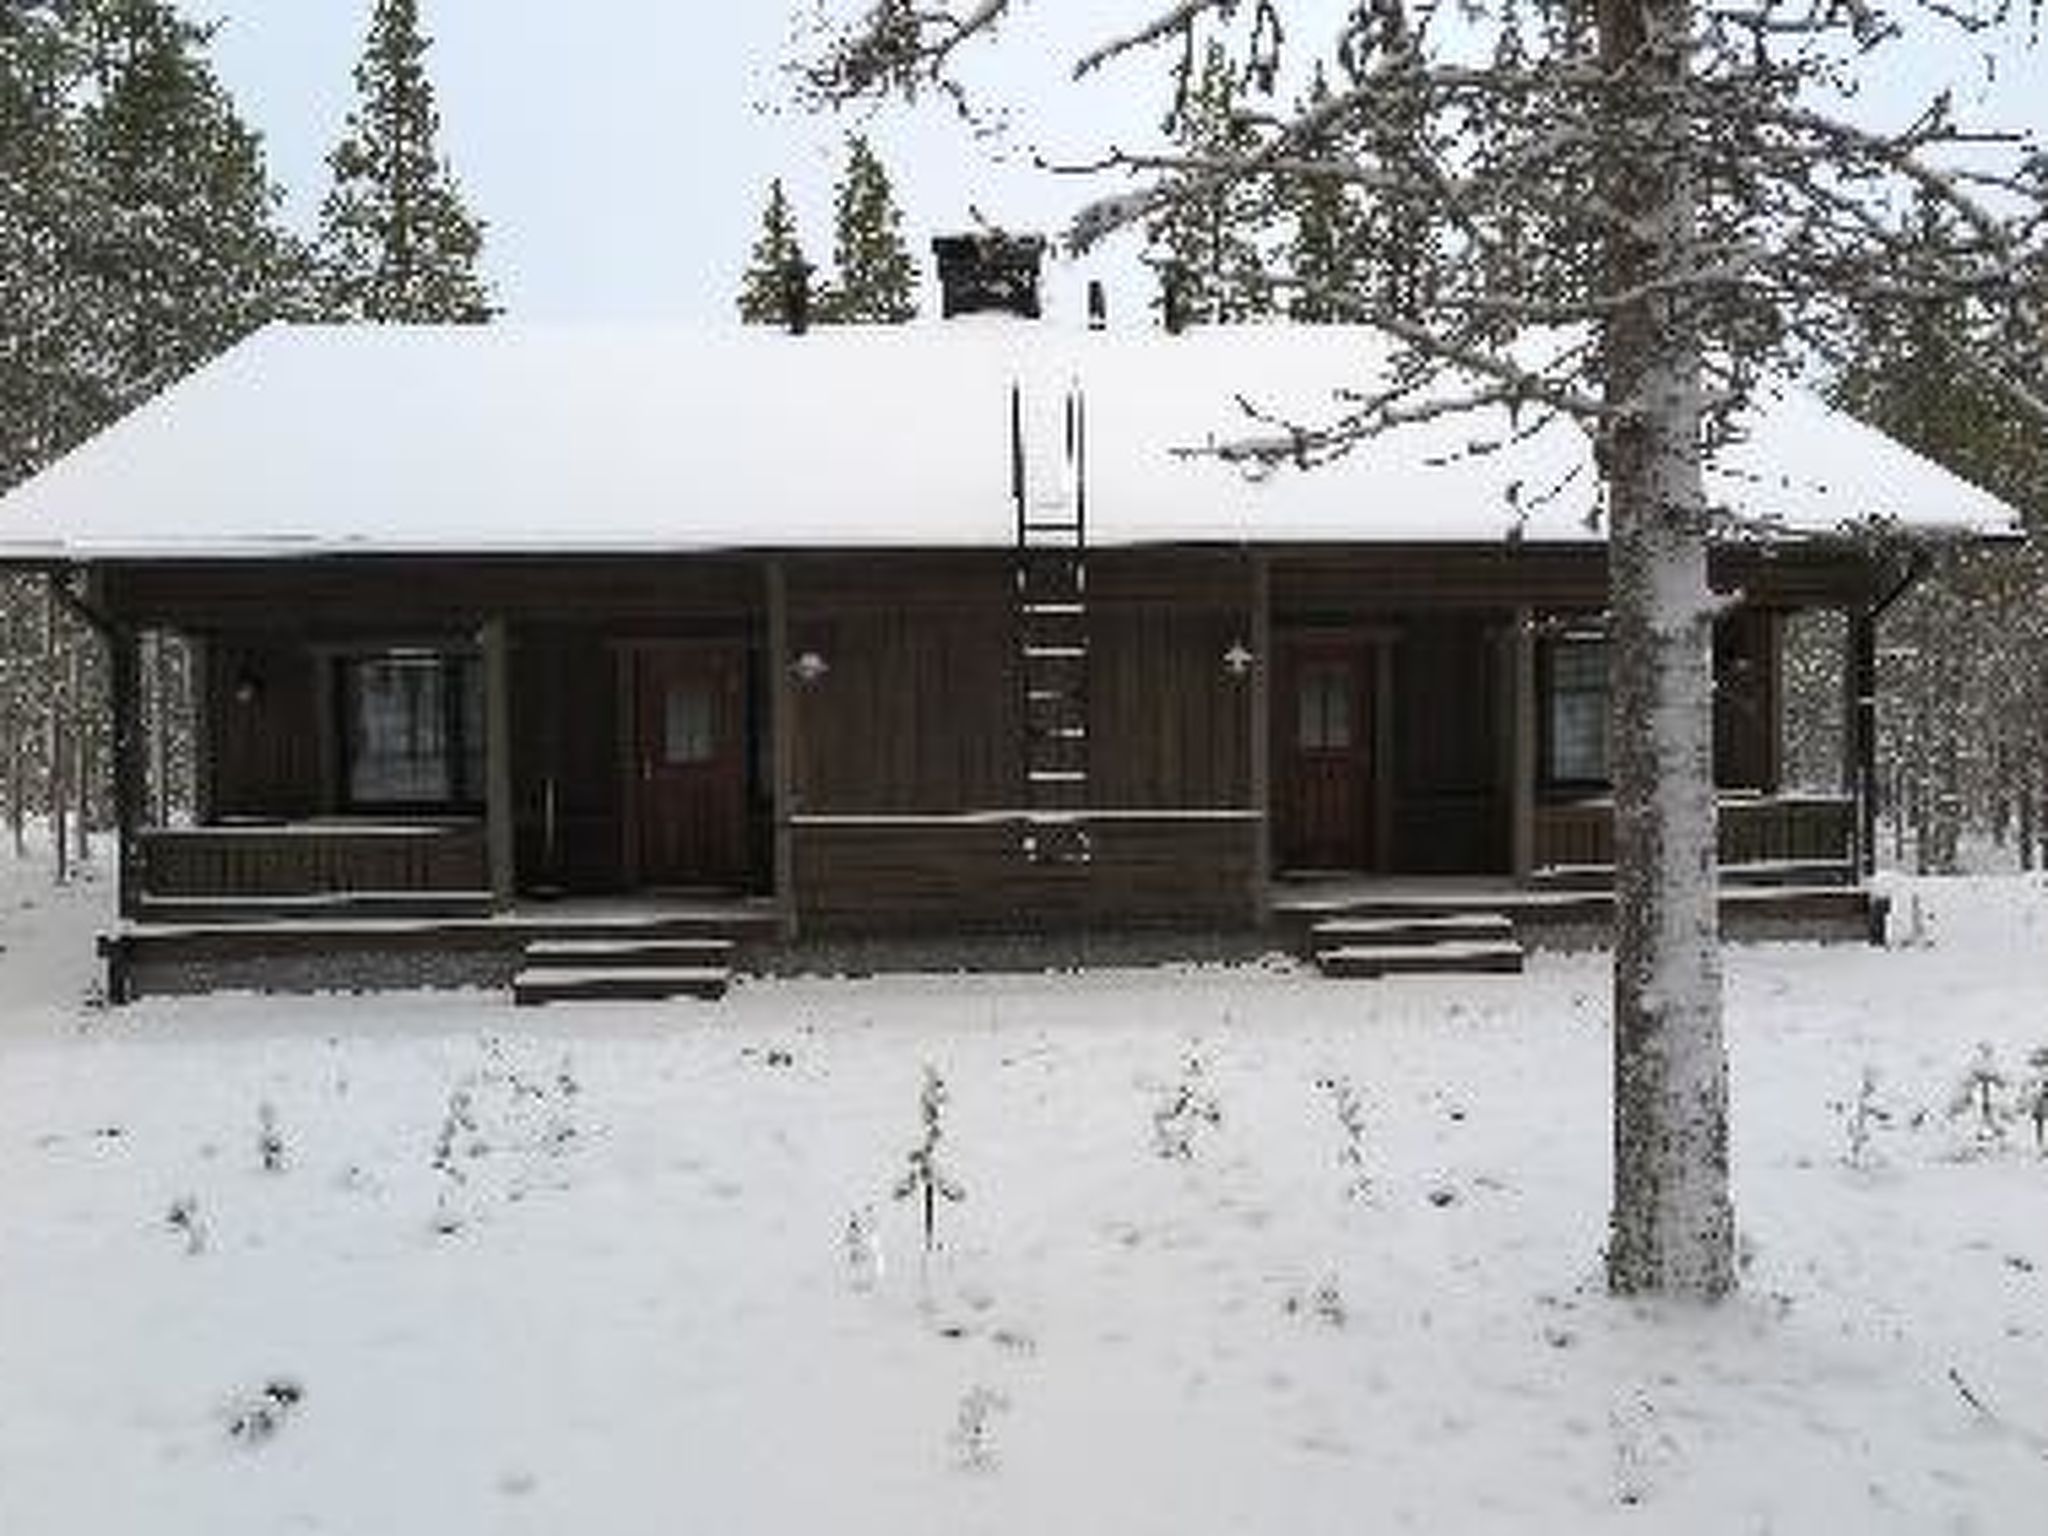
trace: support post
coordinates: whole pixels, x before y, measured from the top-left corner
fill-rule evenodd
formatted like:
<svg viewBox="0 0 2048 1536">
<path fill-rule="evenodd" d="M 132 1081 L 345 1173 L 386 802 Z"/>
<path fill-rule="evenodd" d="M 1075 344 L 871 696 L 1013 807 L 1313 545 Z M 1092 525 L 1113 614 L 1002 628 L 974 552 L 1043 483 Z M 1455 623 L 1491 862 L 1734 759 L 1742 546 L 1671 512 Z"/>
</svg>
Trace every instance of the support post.
<svg viewBox="0 0 2048 1536">
<path fill-rule="evenodd" d="M 213 661 L 213 643 L 201 635 L 186 636 L 186 651 L 189 663 L 187 700 L 189 712 L 187 721 L 191 756 L 192 793 L 191 816 L 194 825 L 207 825 L 213 821 L 216 709 L 214 690 L 218 682 Z"/>
<path fill-rule="evenodd" d="M 491 895 L 494 908 L 501 911 L 511 907 L 516 893 L 514 800 L 510 719 L 510 666 L 508 625 L 501 615 L 487 620 L 481 632 L 485 690 L 486 845 Z"/>
<path fill-rule="evenodd" d="M 771 805 L 773 888 L 782 938 L 786 941 L 797 937 L 798 925 L 791 818 L 794 812 L 794 736 L 797 726 L 788 631 L 787 580 L 782 560 L 769 559 L 765 572 L 768 631 L 767 644 L 770 679 Z"/>
<path fill-rule="evenodd" d="M 117 905 L 123 919 L 132 919 L 140 913 L 147 874 L 140 832 L 147 795 L 146 741 L 141 712 L 141 671 L 138 636 L 126 626 L 113 626 L 103 632 L 107 647 L 111 731 L 110 750 L 117 853 Z"/>
<path fill-rule="evenodd" d="M 1874 874 L 1877 836 L 1877 788 L 1876 765 L 1877 712 L 1876 629 L 1875 610 L 1859 603 L 1848 611 L 1846 673 L 1847 717 L 1845 733 L 1845 784 L 1855 803 L 1856 866 L 1864 879 Z"/>
<path fill-rule="evenodd" d="M 1519 884 L 1530 882 L 1535 868 L 1535 845 L 1538 709 L 1534 633 L 1535 617 L 1527 606 L 1515 610 L 1509 648 L 1512 682 L 1511 778 L 1512 856 L 1513 876 Z"/>
<path fill-rule="evenodd" d="M 1252 555 L 1249 647 L 1252 652 L 1247 707 L 1249 786 L 1250 806 L 1257 816 L 1252 828 L 1255 842 L 1252 864 L 1252 911 L 1255 925 L 1262 930 L 1270 923 L 1272 888 L 1271 706 L 1272 646 L 1269 557 L 1262 552 Z"/>
</svg>

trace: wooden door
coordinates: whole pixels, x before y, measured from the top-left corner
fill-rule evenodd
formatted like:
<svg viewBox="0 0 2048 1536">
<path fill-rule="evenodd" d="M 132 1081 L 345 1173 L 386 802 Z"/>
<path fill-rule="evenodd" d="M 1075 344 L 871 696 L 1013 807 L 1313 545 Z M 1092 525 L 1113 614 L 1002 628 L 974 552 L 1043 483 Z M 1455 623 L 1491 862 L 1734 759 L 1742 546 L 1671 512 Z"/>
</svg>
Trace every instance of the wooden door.
<svg viewBox="0 0 2048 1536">
<path fill-rule="evenodd" d="M 1351 639 L 1283 643 L 1272 704 L 1275 862 L 1282 869 L 1365 870 L 1375 867 L 1375 655 L 1368 642 Z"/>
<path fill-rule="evenodd" d="M 633 836 L 636 875 L 641 886 L 733 886 L 743 884 L 748 872 L 747 806 L 747 710 L 744 648 L 738 645 L 706 644 L 642 649 L 631 653 L 634 751 Z"/>
</svg>

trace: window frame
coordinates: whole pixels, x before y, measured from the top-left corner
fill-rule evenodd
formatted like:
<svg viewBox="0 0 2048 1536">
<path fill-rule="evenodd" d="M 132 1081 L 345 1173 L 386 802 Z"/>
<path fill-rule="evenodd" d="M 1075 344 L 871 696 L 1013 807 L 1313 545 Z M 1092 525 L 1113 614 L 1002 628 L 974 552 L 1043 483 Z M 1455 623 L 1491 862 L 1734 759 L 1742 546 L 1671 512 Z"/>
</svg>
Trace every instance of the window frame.
<svg viewBox="0 0 2048 1536">
<path fill-rule="evenodd" d="M 328 651 L 324 665 L 331 695 L 332 745 L 331 756 L 335 803 L 344 814 L 472 816 L 483 813 L 489 769 L 486 758 L 488 730 L 482 654 L 479 646 L 443 641 L 395 641 L 338 646 Z M 360 723 L 355 714 L 361 694 L 359 669 L 396 662 L 434 665 L 440 679 L 438 707 L 444 793 L 438 796 L 363 796 L 356 787 Z"/>
<path fill-rule="evenodd" d="M 1604 630 L 1581 626 L 1564 628 L 1544 637 L 1540 648 L 1539 749 L 1539 776 L 1543 789 L 1559 796 L 1594 796 L 1612 792 L 1612 742 L 1608 739 L 1612 684 L 1610 643 Z M 1583 765 L 1561 763 L 1559 755 L 1565 734 L 1560 716 L 1561 703 L 1567 698 L 1589 698 L 1598 700 L 1599 739 L 1597 773 L 1560 771 Z M 1600 659 L 1598 686 L 1587 686 L 1582 681 L 1569 688 L 1560 687 L 1559 659 L 1566 654 L 1581 656 L 1597 655 Z"/>
</svg>

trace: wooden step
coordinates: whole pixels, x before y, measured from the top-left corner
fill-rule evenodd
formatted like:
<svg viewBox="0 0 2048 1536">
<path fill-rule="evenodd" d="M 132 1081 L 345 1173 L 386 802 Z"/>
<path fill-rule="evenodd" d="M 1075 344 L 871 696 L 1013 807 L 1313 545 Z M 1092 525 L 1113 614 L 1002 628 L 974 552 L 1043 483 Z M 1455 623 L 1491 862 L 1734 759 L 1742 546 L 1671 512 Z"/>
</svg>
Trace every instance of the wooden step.
<svg viewBox="0 0 2048 1536">
<path fill-rule="evenodd" d="M 493 910 L 493 897 L 489 891 L 350 891 L 279 895 L 223 896 L 143 896 L 136 914 L 137 920 L 155 923 L 261 923 L 307 919 L 429 919 L 485 917 Z"/>
<path fill-rule="evenodd" d="M 715 1000 L 726 995 L 732 974 L 725 966 L 608 966 L 588 969 L 552 968 L 527 968 L 515 976 L 512 987 L 515 1005 L 529 1006 L 566 1001 L 661 1001 L 684 997 Z"/>
<path fill-rule="evenodd" d="M 1432 944 L 1385 946 L 1343 946 L 1317 952 L 1316 963 L 1325 976 L 1349 978 L 1375 978 L 1389 975 L 1518 974 L 1523 969 L 1524 952 L 1518 943 L 1448 941 Z"/>
<path fill-rule="evenodd" d="M 707 935 L 682 937 L 650 937 L 555 938 L 531 940 L 523 949 L 527 969 L 692 968 L 729 966 L 736 945 L 729 937 Z"/>
<path fill-rule="evenodd" d="M 1351 946 L 1375 948 L 1457 941 L 1505 943 L 1515 939 L 1514 923 L 1503 913 L 1474 912 L 1370 917 L 1344 916 L 1321 919 L 1310 928 L 1310 942 L 1315 949 Z"/>
</svg>

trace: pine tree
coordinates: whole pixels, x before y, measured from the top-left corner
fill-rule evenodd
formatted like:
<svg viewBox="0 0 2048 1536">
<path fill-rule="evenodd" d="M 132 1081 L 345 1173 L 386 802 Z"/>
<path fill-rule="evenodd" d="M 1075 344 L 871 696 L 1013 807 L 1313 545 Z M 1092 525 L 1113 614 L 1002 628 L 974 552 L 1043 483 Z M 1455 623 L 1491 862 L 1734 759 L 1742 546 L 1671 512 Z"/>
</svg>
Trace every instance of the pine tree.
<svg viewBox="0 0 2048 1536">
<path fill-rule="evenodd" d="M 112 292 L 101 335 L 122 362 L 117 405 L 144 399 L 266 322 L 299 307 L 304 267 L 301 251 L 276 222 L 280 196 L 265 174 L 259 138 L 242 123 L 201 55 L 208 31 L 178 17 L 162 0 L 102 0 L 94 41 L 95 71 L 104 87 L 84 116 L 84 139 L 96 185 L 108 208 L 93 240 L 93 270 L 107 275 Z"/>
<path fill-rule="evenodd" d="M 1327 164 L 1332 168 L 1323 174 L 1305 173 L 1286 190 L 1294 224 L 1286 254 L 1290 291 L 1288 315 L 1300 323 L 1331 323 L 1358 319 L 1360 307 L 1350 299 L 1365 280 L 1364 273 L 1370 254 L 1367 244 L 1366 207 L 1341 172 L 1342 148 L 1331 134 L 1322 134 L 1305 144 L 1303 158 L 1310 164 Z M 1303 112 L 1311 114 L 1327 107 L 1331 95 L 1325 74 L 1319 65 Z"/>
<path fill-rule="evenodd" d="M 834 281 L 820 299 L 820 318 L 833 323 L 903 323 L 915 318 L 916 268 L 901 234 L 901 212 L 896 206 L 889 177 L 865 137 L 857 134 L 848 139 L 848 166 L 835 194 Z"/>
<path fill-rule="evenodd" d="M 795 219 L 779 177 L 770 182 L 759 236 L 753 248 L 737 302 L 743 324 L 784 324 L 790 320 L 791 284 L 800 277 L 807 282 L 810 268 L 803 254 Z"/>
<path fill-rule="evenodd" d="M 1234 322 L 1270 314 L 1273 307 L 1272 285 L 1259 242 L 1259 231 L 1271 221 L 1264 188 L 1250 181 L 1218 183 L 1206 179 L 1197 189 L 1171 201 L 1146 227 L 1147 260 L 1161 272 L 1161 290 L 1154 302 L 1172 325 Z M 1256 136 L 1238 113 L 1239 84 L 1225 50 L 1212 42 L 1204 52 L 1201 66 L 1179 97 L 1167 125 L 1179 153 L 1196 166 L 1241 155 L 1256 143 Z"/>
<path fill-rule="evenodd" d="M 439 120 L 423 60 L 431 43 L 420 32 L 417 0 L 376 0 L 364 53 L 353 74 L 360 101 L 348 117 L 343 138 L 328 157 L 334 183 L 321 209 L 316 253 L 320 311 L 327 319 L 425 323 L 488 321 L 497 311 L 480 268 L 483 225 L 466 210 L 451 170 L 436 148 Z"/>
<path fill-rule="evenodd" d="M 103 217 L 72 103 L 83 79 L 85 54 L 72 8 L 0 7 L 0 465 L 0 491 L 26 477 L 110 418 L 115 370 L 97 341 L 104 283 L 86 259 L 86 241 Z"/>
</svg>

